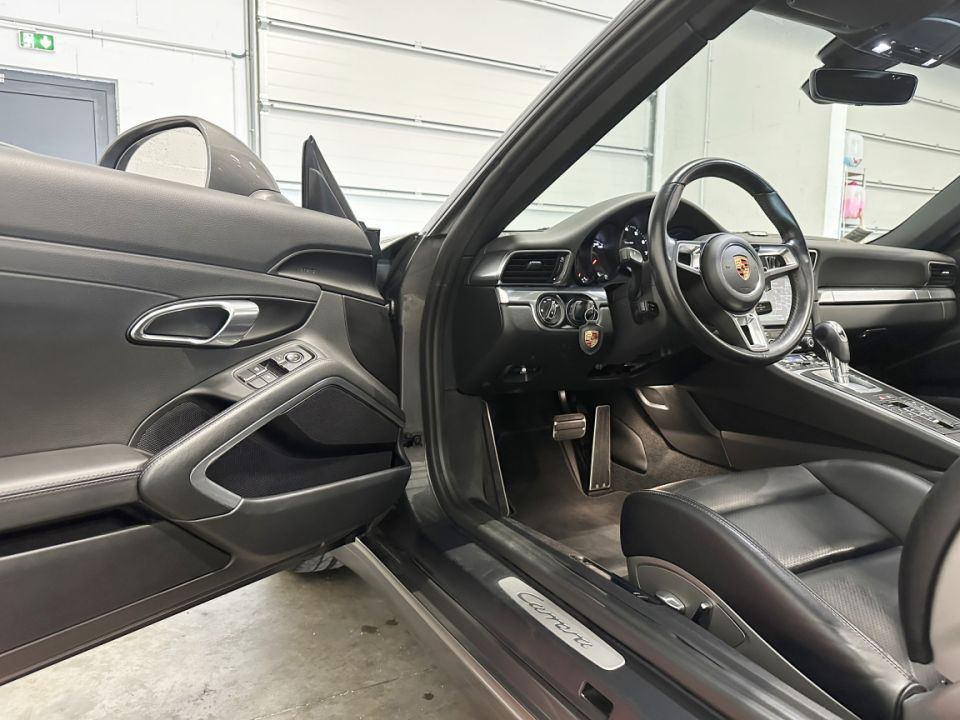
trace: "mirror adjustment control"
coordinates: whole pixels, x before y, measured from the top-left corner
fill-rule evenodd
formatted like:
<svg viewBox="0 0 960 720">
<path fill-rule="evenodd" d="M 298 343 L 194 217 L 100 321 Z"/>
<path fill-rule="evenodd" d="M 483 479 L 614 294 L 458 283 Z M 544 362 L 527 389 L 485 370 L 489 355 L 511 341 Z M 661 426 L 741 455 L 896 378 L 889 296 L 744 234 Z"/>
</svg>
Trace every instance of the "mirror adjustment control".
<svg viewBox="0 0 960 720">
<path fill-rule="evenodd" d="M 287 371 L 291 371 L 299 367 L 305 363 L 313 359 L 313 355 L 300 346 L 295 348 L 289 348 L 272 356 L 271 360 Z"/>
<path fill-rule="evenodd" d="M 284 375 L 294 371 L 308 362 L 314 359 L 315 355 L 301 346 L 295 346 L 276 353 L 267 358 L 263 358 L 233 373 L 237 380 L 253 389 L 259 389 L 274 382 Z"/>
</svg>

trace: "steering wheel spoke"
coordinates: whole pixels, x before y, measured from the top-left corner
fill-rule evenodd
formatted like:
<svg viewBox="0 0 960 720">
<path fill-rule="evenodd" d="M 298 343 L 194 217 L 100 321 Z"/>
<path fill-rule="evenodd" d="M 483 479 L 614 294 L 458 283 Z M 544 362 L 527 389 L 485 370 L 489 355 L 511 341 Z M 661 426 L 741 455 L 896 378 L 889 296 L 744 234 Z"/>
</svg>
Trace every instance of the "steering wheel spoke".
<svg viewBox="0 0 960 720">
<path fill-rule="evenodd" d="M 759 353 L 767 352 L 769 348 L 769 343 L 763 327 L 755 311 L 744 313 L 734 313 L 724 310 L 716 314 L 715 323 L 716 329 L 722 338 L 729 342 L 752 352 Z"/>
<path fill-rule="evenodd" d="M 674 263 L 677 268 L 697 276 L 701 276 L 700 264 L 701 254 L 703 247 L 703 242 L 681 241 L 675 241 L 674 254 Z"/>
<path fill-rule="evenodd" d="M 780 244 L 774 245 L 768 244 L 754 246 L 765 266 L 764 273 L 767 281 L 796 271 L 800 266 L 797 258 L 791 246 Z"/>
</svg>

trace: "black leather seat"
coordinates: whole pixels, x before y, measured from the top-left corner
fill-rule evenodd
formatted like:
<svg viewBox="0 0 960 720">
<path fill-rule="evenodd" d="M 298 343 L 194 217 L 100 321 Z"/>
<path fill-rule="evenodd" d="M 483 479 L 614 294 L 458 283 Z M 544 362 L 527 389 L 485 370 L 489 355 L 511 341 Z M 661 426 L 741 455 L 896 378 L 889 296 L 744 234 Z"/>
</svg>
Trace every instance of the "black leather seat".
<svg viewBox="0 0 960 720">
<path fill-rule="evenodd" d="M 723 601 L 762 638 L 804 675 L 844 706 L 863 718 L 898 718 L 905 698 L 937 687 L 942 679 L 934 667 L 911 661 L 911 656 L 930 662 L 930 599 L 936 579 L 936 564 L 957 531 L 960 473 L 951 468 L 951 482 L 931 493 L 931 484 L 913 474 L 878 464 L 855 461 L 826 461 L 797 466 L 745 472 L 713 478 L 688 480 L 628 496 L 622 510 L 621 543 L 626 558 L 653 558 L 686 571 Z M 927 538 L 931 521 L 944 528 L 935 539 Z M 898 585 L 902 557 L 910 555 L 909 567 Z M 901 621 L 901 606 L 905 602 L 913 616 Z M 949 512 L 938 506 L 946 500 L 954 505 Z"/>
</svg>

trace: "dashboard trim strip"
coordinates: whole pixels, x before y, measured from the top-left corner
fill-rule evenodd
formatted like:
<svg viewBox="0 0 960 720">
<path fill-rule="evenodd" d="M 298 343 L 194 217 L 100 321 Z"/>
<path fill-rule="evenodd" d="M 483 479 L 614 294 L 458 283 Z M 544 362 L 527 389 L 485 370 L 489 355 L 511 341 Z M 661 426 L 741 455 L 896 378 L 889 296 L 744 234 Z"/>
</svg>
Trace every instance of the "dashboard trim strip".
<svg viewBox="0 0 960 720">
<path fill-rule="evenodd" d="M 827 288 L 820 291 L 819 305 L 836 305 L 886 303 L 906 303 L 956 300 L 955 290 L 948 288 Z"/>
<path fill-rule="evenodd" d="M 589 297 L 599 307 L 607 307 L 608 303 L 606 290 L 602 288 L 569 288 L 557 289 L 546 286 L 534 288 L 520 288 L 500 286 L 496 288 L 498 300 L 501 305 L 528 305 L 533 307 L 539 298 L 544 295 L 581 295 Z"/>
</svg>

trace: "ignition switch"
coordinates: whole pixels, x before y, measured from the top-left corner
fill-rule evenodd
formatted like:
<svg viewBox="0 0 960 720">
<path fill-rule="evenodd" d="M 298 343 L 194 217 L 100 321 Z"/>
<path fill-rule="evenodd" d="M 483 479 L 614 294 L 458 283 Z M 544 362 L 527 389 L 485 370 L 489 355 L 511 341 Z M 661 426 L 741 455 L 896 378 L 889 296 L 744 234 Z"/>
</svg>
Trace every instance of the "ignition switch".
<svg viewBox="0 0 960 720">
<path fill-rule="evenodd" d="M 588 322 L 596 322 L 599 318 L 599 311 L 594 301 L 588 298 L 578 297 L 569 301 L 566 308 L 567 317 L 569 322 L 573 325 L 579 327 Z"/>
</svg>

